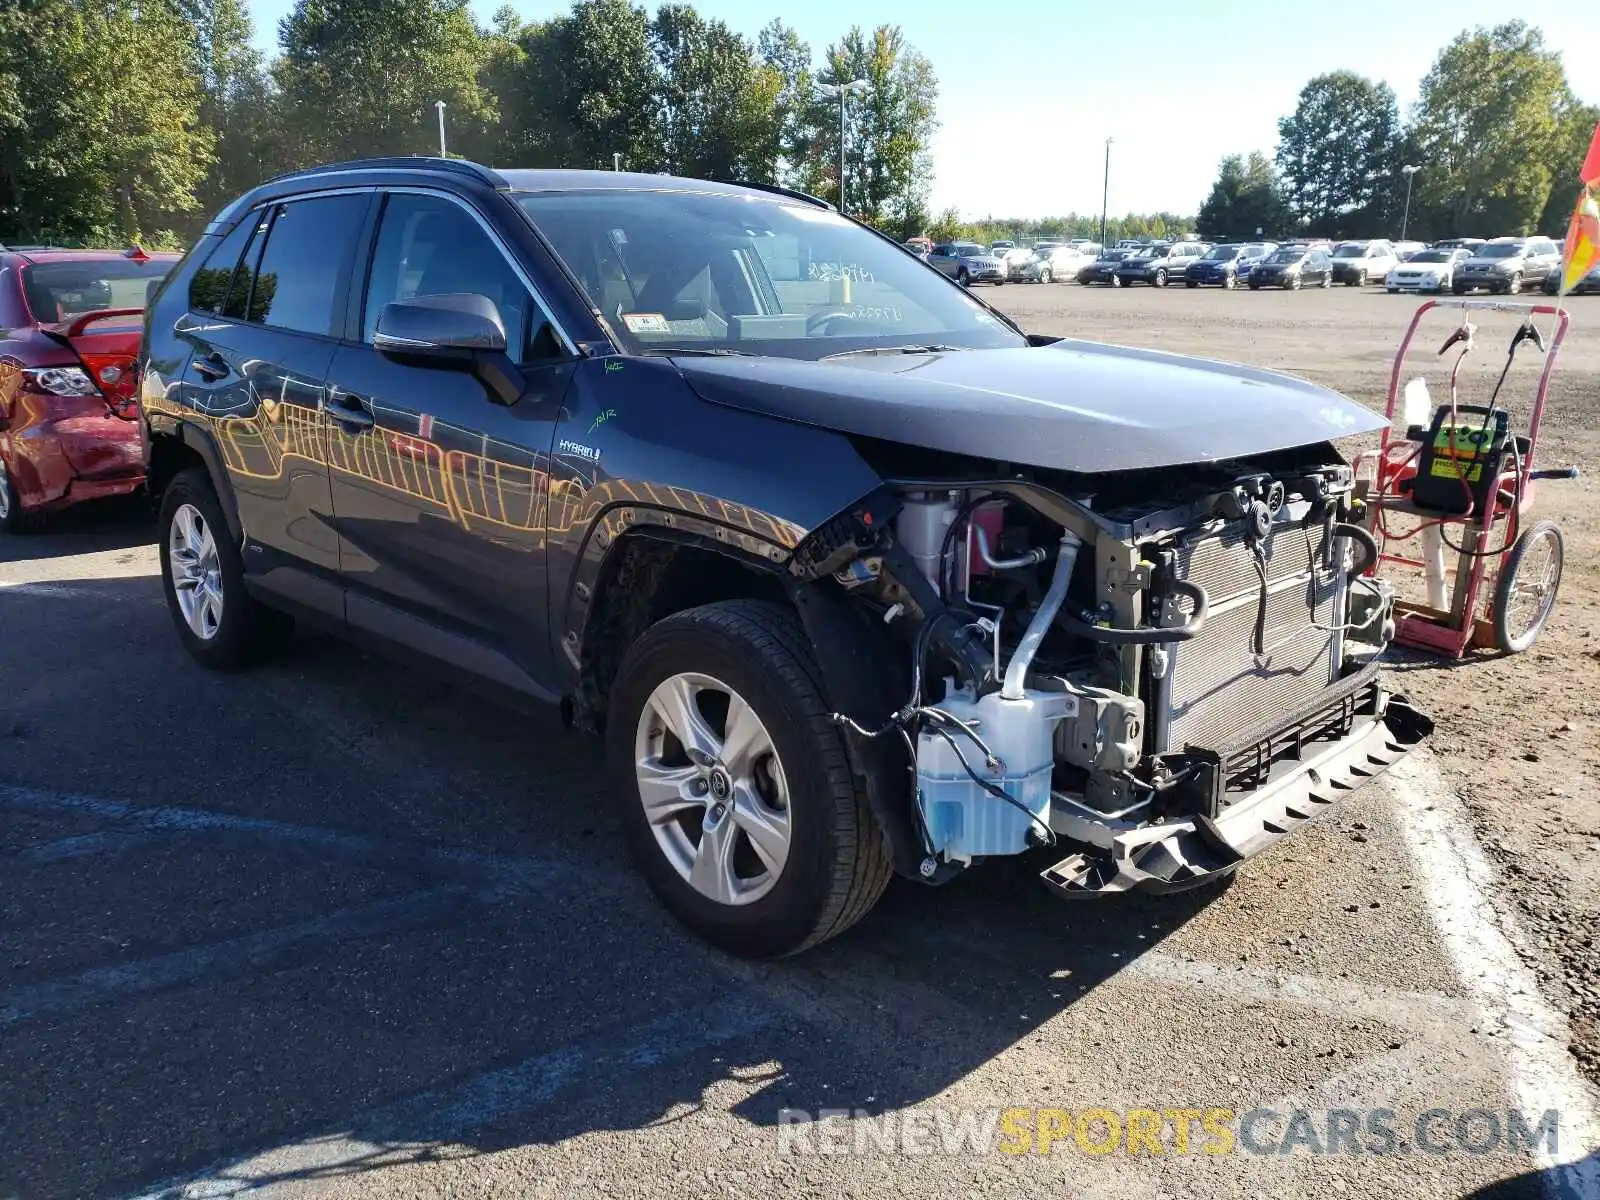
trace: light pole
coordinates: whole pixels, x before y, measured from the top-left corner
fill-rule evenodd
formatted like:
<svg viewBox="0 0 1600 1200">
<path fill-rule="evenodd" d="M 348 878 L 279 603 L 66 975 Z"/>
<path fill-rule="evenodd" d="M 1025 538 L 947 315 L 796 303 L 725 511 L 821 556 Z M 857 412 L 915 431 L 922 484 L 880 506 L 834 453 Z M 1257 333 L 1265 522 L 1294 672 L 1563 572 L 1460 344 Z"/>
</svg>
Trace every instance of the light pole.
<svg viewBox="0 0 1600 1200">
<path fill-rule="evenodd" d="M 1401 172 L 1406 176 L 1407 182 L 1406 197 L 1403 212 L 1400 240 L 1404 241 L 1406 236 L 1414 175 L 1421 169 L 1419 165 L 1404 165 Z"/>
<path fill-rule="evenodd" d="M 445 115 L 446 103 L 440 100 L 435 102 L 438 119 L 439 143 L 439 154 L 441 158 L 447 157 L 445 134 Z"/>
<path fill-rule="evenodd" d="M 1108 206 L 1109 178 L 1109 166 L 1112 138 L 1108 136 L 1105 140 L 1105 158 L 1103 184 L 1102 217 L 1100 225 L 1099 241 L 1104 250 L 1106 241 Z"/>
<path fill-rule="evenodd" d="M 620 165 L 622 156 L 620 152 L 613 152 L 614 167 L 614 171 L 620 172 Z"/>
<path fill-rule="evenodd" d="M 846 98 L 849 93 L 859 93 L 867 91 L 871 86 L 867 79 L 857 79 L 848 83 L 840 84 L 822 84 L 819 88 L 822 95 L 827 98 L 838 97 L 840 104 L 839 189 L 839 212 L 845 213 L 846 127 Z"/>
</svg>

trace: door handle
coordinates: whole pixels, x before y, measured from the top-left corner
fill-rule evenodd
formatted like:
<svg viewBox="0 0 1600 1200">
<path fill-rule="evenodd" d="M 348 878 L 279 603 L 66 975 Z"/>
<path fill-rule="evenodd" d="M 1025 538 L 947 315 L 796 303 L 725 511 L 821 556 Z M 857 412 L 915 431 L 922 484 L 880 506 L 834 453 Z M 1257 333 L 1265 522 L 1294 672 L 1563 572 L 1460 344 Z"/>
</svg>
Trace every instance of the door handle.
<svg viewBox="0 0 1600 1200">
<path fill-rule="evenodd" d="M 359 397 L 346 393 L 334 392 L 330 390 L 325 397 L 324 410 L 331 419 L 347 426 L 363 428 L 370 428 L 375 422 L 374 416 Z"/>
<path fill-rule="evenodd" d="M 208 382 L 216 382 L 230 374 L 230 369 L 226 361 L 219 352 L 213 352 L 207 356 L 193 360 L 191 365 L 198 375 Z"/>
</svg>

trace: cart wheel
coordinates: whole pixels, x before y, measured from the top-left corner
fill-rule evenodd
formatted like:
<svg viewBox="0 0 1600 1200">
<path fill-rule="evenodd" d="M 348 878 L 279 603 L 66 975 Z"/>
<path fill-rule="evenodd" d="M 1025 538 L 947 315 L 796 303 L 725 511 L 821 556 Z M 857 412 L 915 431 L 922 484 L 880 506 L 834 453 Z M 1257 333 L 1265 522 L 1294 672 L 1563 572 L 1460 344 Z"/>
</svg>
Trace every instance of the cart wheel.
<svg viewBox="0 0 1600 1200">
<path fill-rule="evenodd" d="M 1500 568 L 1492 608 L 1493 628 L 1497 647 L 1507 653 L 1519 653 L 1529 648 L 1537 638 L 1553 609 L 1563 569 L 1564 551 L 1560 528 L 1554 522 L 1544 521 L 1523 533 L 1507 555 Z"/>
</svg>

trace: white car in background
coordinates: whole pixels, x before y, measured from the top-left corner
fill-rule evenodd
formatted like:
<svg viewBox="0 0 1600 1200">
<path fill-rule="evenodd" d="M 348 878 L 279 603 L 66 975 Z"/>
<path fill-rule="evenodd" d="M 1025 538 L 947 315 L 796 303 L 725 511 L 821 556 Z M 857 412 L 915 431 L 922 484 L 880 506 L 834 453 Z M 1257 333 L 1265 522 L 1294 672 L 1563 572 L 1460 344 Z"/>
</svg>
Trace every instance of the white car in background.
<svg viewBox="0 0 1600 1200">
<path fill-rule="evenodd" d="M 1384 280 L 1386 290 L 1391 294 L 1407 291 L 1422 292 L 1443 292 L 1451 289 L 1457 266 L 1471 256 L 1471 251 L 1465 248 L 1426 248 L 1416 251 L 1413 255 L 1390 270 Z"/>
<path fill-rule="evenodd" d="M 1025 269 L 1023 277 L 1027 281 L 1044 283 L 1075 280 L 1080 270 L 1095 260 L 1100 248 L 1090 242 L 1087 247 L 1070 244 L 1057 244 L 1047 247 L 1035 247 L 1035 258 Z"/>
</svg>

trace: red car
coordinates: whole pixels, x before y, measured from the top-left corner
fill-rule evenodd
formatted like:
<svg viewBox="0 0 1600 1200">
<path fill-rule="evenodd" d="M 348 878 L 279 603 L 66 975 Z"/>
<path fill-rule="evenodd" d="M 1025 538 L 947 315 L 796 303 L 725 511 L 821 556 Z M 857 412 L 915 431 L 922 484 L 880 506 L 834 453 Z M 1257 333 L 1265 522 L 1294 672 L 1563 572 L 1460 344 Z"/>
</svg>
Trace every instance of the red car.
<svg viewBox="0 0 1600 1200">
<path fill-rule="evenodd" d="M 36 515 L 89 499 L 131 493 L 144 486 L 145 468 L 139 429 L 134 372 L 147 300 L 178 258 L 176 254 L 149 254 L 135 247 L 125 252 L 0 247 L 0 530 L 20 532 Z"/>
</svg>

